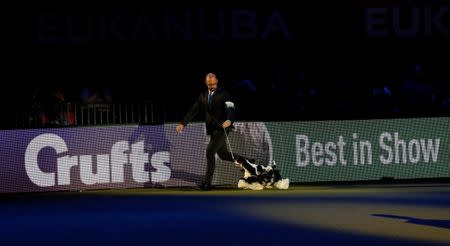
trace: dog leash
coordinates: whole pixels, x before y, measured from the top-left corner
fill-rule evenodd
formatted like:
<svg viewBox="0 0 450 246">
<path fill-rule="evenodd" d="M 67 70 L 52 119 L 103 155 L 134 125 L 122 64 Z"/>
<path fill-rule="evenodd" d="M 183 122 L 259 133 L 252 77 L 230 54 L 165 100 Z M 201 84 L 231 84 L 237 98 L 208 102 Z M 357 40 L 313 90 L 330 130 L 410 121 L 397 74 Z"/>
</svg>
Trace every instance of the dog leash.
<svg viewBox="0 0 450 246">
<path fill-rule="evenodd" d="M 228 135 L 225 128 L 222 127 L 222 123 L 221 125 L 217 120 L 216 118 L 211 115 L 212 120 L 213 118 L 216 123 L 217 124 L 223 129 L 226 139 L 227 146 L 229 150 L 232 157 L 233 161 L 237 161 L 236 160 L 234 157 L 234 156 L 231 146 Z M 207 112 L 208 114 L 210 113 L 208 112 Z"/>
<path fill-rule="evenodd" d="M 236 160 L 234 157 L 230 142 L 228 136 L 228 135 L 225 128 L 223 128 L 226 139 L 227 144 L 230 151 L 230 153 L 232 157 L 232 158 L 235 162 Z"/>
</svg>

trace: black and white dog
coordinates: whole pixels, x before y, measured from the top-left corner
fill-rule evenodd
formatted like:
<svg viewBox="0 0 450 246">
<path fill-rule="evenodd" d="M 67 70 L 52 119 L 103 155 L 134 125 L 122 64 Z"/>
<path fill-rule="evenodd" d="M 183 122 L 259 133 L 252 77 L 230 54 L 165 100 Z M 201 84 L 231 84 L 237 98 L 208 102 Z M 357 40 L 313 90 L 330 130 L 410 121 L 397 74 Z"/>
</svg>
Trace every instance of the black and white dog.
<svg viewBox="0 0 450 246">
<path fill-rule="evenodd" d="M 278 189 L 288 189 L 289 185 L 289 178 L 282 178 L 280 172 L 276 168 L 275 161 L 271 165 L 265 166 L 259 164 L 255 164 L 253 160 L 249 160 L 244 158 L 240 158 L 235 161 L 236 166 L 242 171 L 244 172 L 244 176 L 239 180 L 238 184 L 238 188 L 242 189 L 261 190 L 265 188 L 272 188 L 274 187 Z"/>
</svg>

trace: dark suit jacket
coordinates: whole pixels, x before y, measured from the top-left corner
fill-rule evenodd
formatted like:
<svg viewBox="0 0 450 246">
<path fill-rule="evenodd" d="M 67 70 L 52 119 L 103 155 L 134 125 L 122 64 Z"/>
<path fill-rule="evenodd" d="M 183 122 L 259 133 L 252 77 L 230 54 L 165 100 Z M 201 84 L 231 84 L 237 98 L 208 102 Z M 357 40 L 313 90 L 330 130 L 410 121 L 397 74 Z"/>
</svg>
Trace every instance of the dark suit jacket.
<svg viewBox="0 0 450 246">
<path fill-rule="evenodd" d="M 206 119 L 206 124 L 207 134 L 211 135 L 214 130 L 219 130 L 223 131 L 221 124 L 227 120 L 230 120 L 233 124 L 234 120 L 234 103 L 231 101 L 229 93 L 225 90 L 218 87 L 214 94 L 212 100 L 211 105 L 208 105 L 208 90 L 201 93 L 196 101 L 184 118 L 181 123 L 185 126 L 200 112 L 205 113 Z M 233 127 L 231 126 L 227 128 L 227 132 Z"/>
</svg>

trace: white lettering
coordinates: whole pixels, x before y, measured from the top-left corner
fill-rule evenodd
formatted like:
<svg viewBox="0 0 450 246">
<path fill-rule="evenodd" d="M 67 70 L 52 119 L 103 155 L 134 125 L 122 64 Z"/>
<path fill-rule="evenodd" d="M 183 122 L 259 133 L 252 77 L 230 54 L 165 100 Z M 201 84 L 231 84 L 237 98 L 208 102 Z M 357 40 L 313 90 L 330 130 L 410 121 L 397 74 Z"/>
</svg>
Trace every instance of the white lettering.
<svg viewBox="0 0 450 246">
<path fill-rule="evenodd" d="M 67 146 L 62 138 L 54 134 L 43 134 L 36 137 L 29 143 L 25 152 L 25 168 L 28 175 L 31 181 L 35 184 L 42 187 L 47 187 L 55 185 L 55 173 L 46 173 L 42 171 L 39 167 L 38 162 L 38 155 L 41 150 L 47 147 L 53 148 L 56 152 L 58 154 L 69 151 L 68 150 Z"/>
<path fill-rule="evenodd" d="M 297 156 L 296 160 L 297 166 L 302 167 L 307 166 L 309 162 L 309 152 L 308 154 L 309 141 L 308 137 L 305 135 L 297 135 L 296 138 L 296 148 Z M 303 161 L 302 159 L 302 153 L 303 153 L 305 157 Z"/>
<path fill-rule="evenodd" d="M 112 146 L 110 154 L 87 155 L 73 156 L 67 155 L 56 157 L 56 172 L 44 172 L 39 165 L 38 160 L 39 153 L 46 148 L 52 148 L 58 155 L 68 151 L 68 148 L 64 140 L 56 134 L 43 134 L 34 138 L 28 145 L 25 154 L 25 167 L 27 175 L 33 183 L 41 187 L 47 187 L 56 186 L 56 180 L 58 185 L 70 185 L 71 183 L 74 167 L 79 166 L 80 179 L 83 184 L 88 185 L 115 183 L 119 183 L 124 182 L 124 169 L 126 165 L 131 165 L 133 181 L 141 183 L 149 182 L 151 177 L 151 182 L 164 182 L 170 179 L 171 171 L 165 164 L 170 162 L 170 153 L 167 151 L 157 152 L 152 155 L 150 164 L 157 170 L 151 173 L 145 170 L 145 165 L 149 163 L 149 154 L 144 151 L 144 141 L 139 142 L 131 145 L 131 153 L 128 141 L 119 141 Z M 54 163 L 50 160 L 46 160 L 46 163 Z"/>
</svg>

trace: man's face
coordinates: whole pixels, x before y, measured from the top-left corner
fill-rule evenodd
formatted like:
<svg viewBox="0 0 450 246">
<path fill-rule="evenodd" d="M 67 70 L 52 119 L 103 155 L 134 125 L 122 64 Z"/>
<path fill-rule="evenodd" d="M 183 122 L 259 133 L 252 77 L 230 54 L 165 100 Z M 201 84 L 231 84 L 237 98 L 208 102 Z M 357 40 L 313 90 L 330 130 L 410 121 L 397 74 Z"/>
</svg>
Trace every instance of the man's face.
<svg viewBox="0 0 450 246">
<path fill-rule="evenodd" d="M 213 75 L 209 74 L 208 76 L 207 74 L 206 80 L 206 84 L 208 88 L 208 90 L 213 91 L 215 91 L 217 88 L 218 81 L 215 75 Z"/>
</svg>

